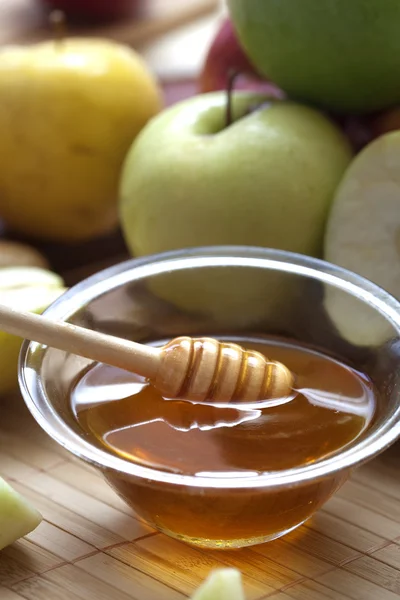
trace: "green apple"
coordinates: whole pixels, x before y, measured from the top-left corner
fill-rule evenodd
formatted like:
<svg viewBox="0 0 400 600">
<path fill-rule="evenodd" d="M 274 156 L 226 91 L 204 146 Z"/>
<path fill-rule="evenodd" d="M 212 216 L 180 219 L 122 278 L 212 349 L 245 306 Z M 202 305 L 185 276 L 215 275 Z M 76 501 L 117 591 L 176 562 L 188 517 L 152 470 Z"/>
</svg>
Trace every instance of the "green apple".
<svg viewBox="0 0 400 600">
<path fill-rule="evenodd" d="M 138 256 L 190 246 L 221 244 L 237 244 L 267 246 L 313 255 L 320 255 L 326 216 L 335 190 L 352 157 L 349 145 L 343 134 L 323 114 L 304 106 L 244 92 L 234 94 L 233 103 L 234 122 L 225 128 L 226 96 L 222 91 L 195 97 L 176 105 L 157 116 L 144 129 L 132 146 L 125 161 L 120 189 L 121 201 L 120 208 L 121 222 L 126 240 L 133 253 Z"/>
<path fill-rule="evenodd" d="M 42 518 L 39 512 L 33 507 L 28 502 L 0 477 L 0 550 L 13 543 L 20 538 L 26 535 L 35 529 L 41 523 Z"/>
<path fill-rule="evenodd" d="M 40 313 L 45 309 L 65 291 L 64 283 L 61 277 L 50 271 L 37 267 L 9 267 L 0 269 L 0 303 L 18 309 L 33 312 Z M 18 360 L 22 339 L 0 330 L 0 396 L 10 392 L 17 388 L 17 372 Z"/>
<path fill-rule="evenodd" d="M 325 241 L 325 258 L 370 280 L 400 299 L 400 132 L 386 134 L 369 144 L 356 158 L 347 171 L 337 191 L 328 220 Z M 363 308 L 360 301 L 350 299 L 345 294 L 331 290 L 327 291 L 325 301 L 327 309 L 340 333 L 351 343 L 359 345 L 377 345 L 388 339 L 394 333 L 386 321 L 367 307 Z"/>
<path fill-rule="evenodd" d="M 246 245 L 270 247 L 316 256 L 320 256 L 326 217 L 335 189 L 352 157 L 348 142 L 342 133 L 322 114 L 308 107 L 245 92 L 234 93 L 232 102 L 234 122 L 226 128 L 226 93 L 217 92 L 198 96 L 173 106 L 156 117 L 147 125 L 134 143 L 125 161 L 120 188 L 120 213 L 122 229 L 128 246 L 135 257 L 186 247 L 218 245 Z M 265 312 L 266 299 L 281 301 L 271 290 L 280 284 L 246 270 L 238 279 L 238 270 L 214 273 L 211 268 L 202 277 L 185 275 L 186 287 L 177 273 L 174 280 L 168 275 L 169 289 L 167 294 L 161 276 L 157 285 L 160 295 L 174 303 L 195 311 L 207 308 L 220 316 L 222 307 L 226 320 L 243 313 L 243 307 L 255 317 Z"/>
<path fill-rule="evenodd" d="M 192 600 L 245 600 L 240 570 L 232 568 L 221 568 L 211 572 L 211 573 L 192 597 Z"/>
<path fill-rule="evenodd" d="M 315 105 L 343 112 L 369 112 L 382 109 L 400 103 L 400 39 L 398 27 L 400 20 L 400 3 L 396 0 L 228 0 L 230 14 L 242 44 L 257 69 L 284 90 L 290 97 L 309 102 Z"/>
</svg>

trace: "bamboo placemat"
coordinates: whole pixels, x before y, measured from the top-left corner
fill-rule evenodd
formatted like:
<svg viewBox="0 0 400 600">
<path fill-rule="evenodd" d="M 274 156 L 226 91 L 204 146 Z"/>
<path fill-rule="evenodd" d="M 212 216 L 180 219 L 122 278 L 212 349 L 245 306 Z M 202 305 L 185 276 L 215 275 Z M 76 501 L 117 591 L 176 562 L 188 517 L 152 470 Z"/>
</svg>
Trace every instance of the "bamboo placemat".
<svg viewBox="0 0 400 600">
<path fill-rule="evenodd" d="M 0 400 L 0 472 L 42 512 L 44 521 L 35 532 L 0 553 L 0 600 L 84 600 L 176 600 L 187 598 L 213 568 L 230 565 L 242 570 L 248 600 L 272 599 L 277 600 L 394 600 L 400 598 L 400 446 L 393 447 L 378 459 L 355 472 L 350 482 L 310 521 L 295 532 L 280 540 L 248 549 L 224 552 L 212 552 L 195 549 L 155 532 L 135 516 L 95 471 L 72 458 L 41 431 L 27 411 L 21 396 Z"/>
<path fill-rule="evenodd" d="M 211 552 L 195 549 L 155 532 L 133 514 L 96 472 L 76 460 L 49 439 L 29 415 L 20 395 L 0 399 L 0 472 L 42 512 L 44 521 L 35 532 L 0 552 L 0 600 L 180 600 L 188 597 L 213 568 L 230 565 L 242 569 L 247 600 L 394 600 L 400 598 L 400 445 L 395 445 L 378 459 L 356 471 L 351 480 L 315 517 L 295 532 L 275 542 L 239 551 Z M 127 257 L 119 232 L 109 238 L 67 249 L 53 245 L 42 245 L 54 269 L 62 273 L 68 286 L 98 270 Z M 186 94 L 186 88 L 167 91 L 174 99 Z M 21 5 L 30 0 L 17 0 Z"/>
<path fill-rule="evenodd" d="M 374 461 L 355 471 L 351 479 L 325 506 L 315 517 L 296 531 L 280 540 L 243 550 L 211 552 L 192 548 L 154 531 L 139 519 L 111 489 L 97 472 L 72 457 L 45 434 L 30 416 L 20 395 L 16 393 L 14 397 L 0 399 L 0 472 L 41 511 L 44 521 L 36 531 L 0 553 L 0 600 L 176 600 L 187 598 L 213 568 L 230 565 L 242 569 L 247 600 L 271 599 L 276 600 L 394 600 L 400 598 L 400 444 L 395 445 Z M 114 256 L 79 268 L 70 268 L 61 272 L 70 285 L 117 260 Z M 118 256 L 118 260 L 127 258 L 122 251 Z"/>
</svg>

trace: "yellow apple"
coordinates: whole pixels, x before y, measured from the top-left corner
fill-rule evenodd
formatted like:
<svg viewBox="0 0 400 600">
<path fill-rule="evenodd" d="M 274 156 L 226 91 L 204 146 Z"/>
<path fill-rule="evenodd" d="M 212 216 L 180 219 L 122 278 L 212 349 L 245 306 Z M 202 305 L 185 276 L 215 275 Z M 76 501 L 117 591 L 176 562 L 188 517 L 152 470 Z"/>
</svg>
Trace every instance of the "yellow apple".
<svg viewBox="0 0 400 600">
<path fill-rule="evenodd" d="M 9 46 L 0 50 L 0 215 L 12 229 L 37 238 L 65 241 L 78 241 L 93 238 L 112 230 L 117 224 L 116 198 L 120 169 L 125 155 L 133 140 L 148 120 L 160 110 L 162 105 L 160 91 L 142 59 L 132 49 L 107 40 L 67 38 L 63 40 L 44 42 L 25 47 Z"/>
<path fill-rule="evenodd" d="M 44 310 L 65 291 L 64 283 L 61 277 L 54 273 L 37 267 L 11 267 L 0 269 L 0 293 L 1 303 L 14 308 L 32 312 L 40 313 Z M 16 336 L 0 331 L 0 396 L 10 392 L 17 388 L 17 375 L 18 359 L 22 340 Z"/>
<path fill-rule="evenodd" d="M 398 76 L 400 65 L 400 38 L 398 28 L 400 17 L 400 4 L 398 0 L 228 0 L 227 4 L 238 38 L 255 67 L 283 90 L 291 98 L 322 108 L 345 114 L 366 114 L 392 107 L 400 102 L 400 86 Z"/>
</svg>

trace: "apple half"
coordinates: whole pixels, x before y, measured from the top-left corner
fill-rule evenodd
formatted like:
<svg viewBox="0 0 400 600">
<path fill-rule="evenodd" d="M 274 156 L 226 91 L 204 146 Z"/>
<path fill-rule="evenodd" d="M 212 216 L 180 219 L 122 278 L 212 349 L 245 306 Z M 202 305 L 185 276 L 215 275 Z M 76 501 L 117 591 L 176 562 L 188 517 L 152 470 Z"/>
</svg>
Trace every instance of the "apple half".
<svg viewBox="0 0 400 600">
<path fill-rule="evenodd" d="M 352 271 L 370 280 L 397 298 L 400 298 L 400 131 L 383 135 L 371 143 L 354 159 L 337 190 L 328 220 L 325 241 L 325 259 Z M 338 330 L 349 342 L 359 346 L 378 345 L 390 338 L 393 332 L 388 322 L 374 311 L 359 301 L 349 299 L 348 295 L 330 288 L 326 293 L 325 305 L 329 314 Z"/>
<path fill-rule="evenodd" d="M 240 570 L 232 568 L 223 568 L 212 571 L 207 578 L 198 589 L 192 597 L 192 600 L 245 600 Z"/>
<path fill-rule="evenodd" d="M 50 271 L 37 267 L 9 267 L 0 269 L 0 302 L 15 309 L 38 313 L 42 312 L 65 291 L 64 282 L 60 276 Z M 16 389 L 17 385 L 17 372 L 18 358 L 22 341 L 21 338 L 0 331 L 0 396 Z"/>
<path fill-rule="evenodd" d="M 0 550 L 13 543 L 20 538 L 23 537 L 35 529 L 42 522 L 42 515 L 33 507 L 7 483 L 0 477 Z"/>
</svg>

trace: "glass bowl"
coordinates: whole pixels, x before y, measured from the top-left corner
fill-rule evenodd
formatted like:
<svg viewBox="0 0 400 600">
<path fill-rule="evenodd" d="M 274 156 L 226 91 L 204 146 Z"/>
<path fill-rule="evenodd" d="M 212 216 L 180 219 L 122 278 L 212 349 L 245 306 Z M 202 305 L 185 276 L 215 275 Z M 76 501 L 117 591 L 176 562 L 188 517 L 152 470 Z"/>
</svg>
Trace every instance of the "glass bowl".
<svg viewBox="0 0 400 600">
<path fill-rule="evenodd" d="M 29 409 L 42 428 L 55 440 L 77 457 L 99 469 L 112 487 L 137 513 L 158 530 L 195 545 L 216 548 L 240 547 L 265 542 L 286 534 L 311 517 L 347 479 L 352 469 L 380 453 L 400 435 L 400 304 L 389 294 L 361 277 L 325 262 L 299 255 L 263 248 L 222 246 L 179 250 L 124 262 L 92 276 L 69 290 L 46 311 L 47 318 L 61 320 L 147 344 L 182 335 L 201 335 L 247 337 L 272 336 L 301 342 L 333 355 L 370 376 L 379 392 L 379 408 L 370 428 L 345 449 L 312 464 L 275 472 L 247 473 L 245 477 L 185 475 L 147 467 L 115 456 L 82 431 L 68 406 L 70 385 L 91 365 L 89 360 L 35 343 L 24 342 L 20 355 L 19 376 L 21 390 Z"/>
</svg>

